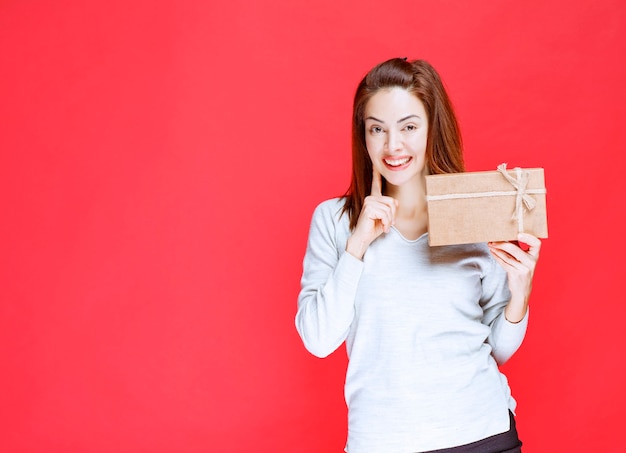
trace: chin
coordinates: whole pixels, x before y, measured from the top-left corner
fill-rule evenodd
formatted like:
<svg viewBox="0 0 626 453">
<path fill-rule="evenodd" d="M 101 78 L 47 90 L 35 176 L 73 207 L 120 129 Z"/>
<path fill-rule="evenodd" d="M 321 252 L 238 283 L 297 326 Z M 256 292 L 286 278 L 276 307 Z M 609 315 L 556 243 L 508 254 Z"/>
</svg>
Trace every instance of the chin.
<svg viewBox="0 0 626 453">
<path fill-rule="evenodd" d="M 388 184 L 399 187 L 403 186 L 412 182 L 417 175 L 403 176 L 397 175 L 393 175 L 389 178 L 385 178 L 387 183 Z"/>
</svg>

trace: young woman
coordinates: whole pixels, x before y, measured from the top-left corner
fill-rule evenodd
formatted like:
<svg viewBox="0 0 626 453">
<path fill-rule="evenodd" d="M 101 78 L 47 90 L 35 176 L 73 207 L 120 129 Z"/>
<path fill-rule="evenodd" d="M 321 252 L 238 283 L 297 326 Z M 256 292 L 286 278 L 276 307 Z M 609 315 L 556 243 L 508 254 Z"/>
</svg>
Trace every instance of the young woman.
<svg viewBox="0 0 626 453">
<path fill-rule="evenodd" d="M 425 174 L 464 172 L 461 139 L 451 103 L 436 70 L 423 60 L 390 59 L 374 67 L 359 84 L 355 95 L 353 114 L 353 168 L 351 185 L 345 196 L 320 203 L 313 215 L 305 257 L 295 324 L 306 348 L 314 355 L 325 358 L 345 341 L 349 360 L 344 392 L 348 408 L 348 437 L 345 452 L 356 453 L 472 452 L 476 453 L 521 452 L 513 414 L 516 406 L 506 379 L 497 366 L 512 357 L 524 338 L 528 317 L 528 300 L 541 242 L 533 236 L 521 233 L 518 240 L 530 246 L 526 251 L 513 242 L 429 247 L 427 237 L 428 222 L 425 193 Z"/>
</svg>

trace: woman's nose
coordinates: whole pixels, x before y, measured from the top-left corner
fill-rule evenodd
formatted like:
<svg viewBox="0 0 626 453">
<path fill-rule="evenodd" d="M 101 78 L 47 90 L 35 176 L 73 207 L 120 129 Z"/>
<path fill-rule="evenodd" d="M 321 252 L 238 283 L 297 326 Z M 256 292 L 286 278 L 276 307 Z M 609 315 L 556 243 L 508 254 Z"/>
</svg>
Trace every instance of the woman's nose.
<svg viewBox="0 0 626 453">
<path fill-rule="evenodd" d="M 387 136 L 386 147 L 389 152 L 393 152 L 399 150 L 401 147 L 401 142 L 400 138 L 397 134 L 393 133 L 389 133 Z"/>
</svg>

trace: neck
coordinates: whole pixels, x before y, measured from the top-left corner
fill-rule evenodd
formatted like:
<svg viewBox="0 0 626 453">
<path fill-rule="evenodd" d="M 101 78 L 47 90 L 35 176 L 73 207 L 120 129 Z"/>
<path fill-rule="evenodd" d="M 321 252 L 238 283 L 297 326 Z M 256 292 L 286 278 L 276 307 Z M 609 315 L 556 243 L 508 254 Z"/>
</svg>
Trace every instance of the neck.
<svg viewBox="0 0 626 453">
<path fill-rule="evenodd" d="M 427 206 L 425 194 L 425 181 L 422 176 L 401 186 L 396 186 L 388 185 L 386 194 L 394 198 L 398 201 L 398 206 L 395 219 L 395 228 L 406 238 L 410 240 L 415 240 L 427 232 L 428 224 L 428 219 Z"/>
<path fill-rule="evenodd" d="M 400 186 L 387 185 L 386 195 L 390 196 L 398 200 L 398 207 L 396 217 L 407 220 L 420 218 L 423 219 L 426 214 L 427 210 L 425 187 L 425 179 L 421 177 Z"/>
</svg>

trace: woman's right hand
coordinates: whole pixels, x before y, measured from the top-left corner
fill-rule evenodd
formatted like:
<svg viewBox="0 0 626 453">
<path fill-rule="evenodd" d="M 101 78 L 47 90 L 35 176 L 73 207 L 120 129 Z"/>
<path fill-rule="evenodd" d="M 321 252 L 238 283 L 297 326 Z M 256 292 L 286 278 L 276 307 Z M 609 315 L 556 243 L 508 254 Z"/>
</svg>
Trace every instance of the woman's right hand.
<svg viewBox="0 0 626 453">
<path fill-rule="evenodd" d="M 380 173 L 374 168 L 370 196 L 366 197 L 354 231 L 347 241 L 346 251 L 356 257 L 362 259 L 369 245 L 379 236 L 383 233 L 388 233 L 395 220 L 396 211 L 398 204 L 397 200 L 391 197 L 382 195 L 382 178 Z"/>
</svg>

